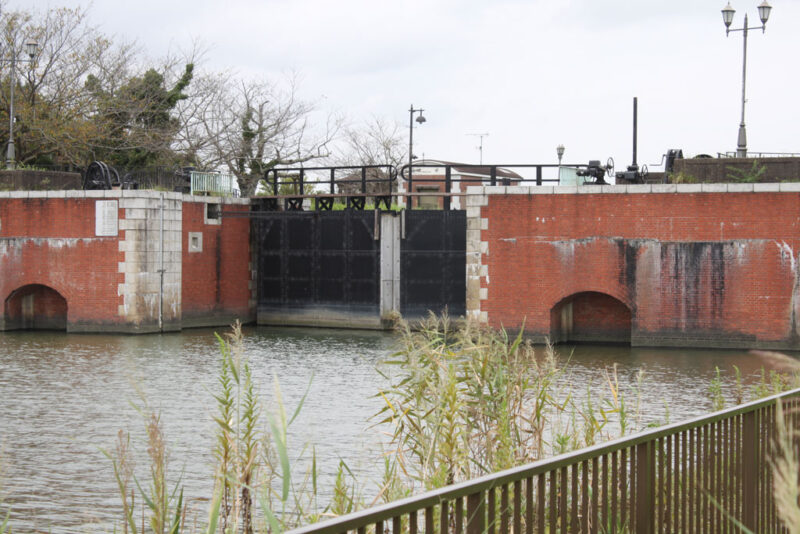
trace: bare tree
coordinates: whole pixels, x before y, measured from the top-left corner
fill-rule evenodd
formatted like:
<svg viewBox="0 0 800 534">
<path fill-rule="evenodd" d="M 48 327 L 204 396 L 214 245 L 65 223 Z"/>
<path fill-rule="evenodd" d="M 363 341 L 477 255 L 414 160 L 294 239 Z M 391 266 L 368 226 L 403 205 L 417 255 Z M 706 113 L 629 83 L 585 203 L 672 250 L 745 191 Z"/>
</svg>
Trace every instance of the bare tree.
<svg viewBox="0 0 800 534">
<path fill-rule="evenodd" d="M 407 158 L 407 146 L 400 126 L 395 122 L 390 122 L 380 117 L 374 116 L 368 121 L 358 126 L 350 126 L 344 129 L 341 146 L 335 158 L 338 165 L 392 165 L 399 168 Z"/>
<path fill-rule="evenodd" d="M 337 166 L 386 166 L 379 168 L 372 168 L 367 171 L 368 186 L 367 193 L 387 192 L 385 183 L 391 183 L 391 189 L 396 191 L 396 181 L 395 170 L 401 166 L 407 157 L 407 146 L 402 136 L 402 128 L 395 122 L 390 122 L 374 115 L 370 120 L 357 126 L 350 126 L 344 129 L 343 134 L 339 142 L 339 148 L 333 160 Z M 349 175 L 340 180 L 340 191 L 351 192 L 360 189 L 360 176 Z"/>
<path fill-rule="evenodd" d="M 329 156 L 329 145 L 338 128 L 338 120 L 329 116 L 324 127 L 312 130 L 310 123 L 311 114 L 315 109 L 313 105 L 297 98 L 297 77 L 290 78 L 284 87 L 261 81 L 231 80 L 227 74 L 211 74 L 200 78 L 191 97 L 180 106 L 179 114 L 184 126 L 181 137 L 184 148 L 204 167 L 223 168 L 236 175 L 243 195 L 252 195 L 267 170 L 279 165 L 294 165 Z"/>
</svg>

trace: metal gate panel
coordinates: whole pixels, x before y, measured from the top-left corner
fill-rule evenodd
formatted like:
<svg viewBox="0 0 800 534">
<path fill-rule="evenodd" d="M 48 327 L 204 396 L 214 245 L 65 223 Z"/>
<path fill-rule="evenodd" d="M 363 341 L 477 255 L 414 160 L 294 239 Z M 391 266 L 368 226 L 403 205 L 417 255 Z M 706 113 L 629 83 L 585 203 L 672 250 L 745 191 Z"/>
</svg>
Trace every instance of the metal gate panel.
<svg viewBox="0 0 800 534">
<path fill-rule="evenodd" d="M 258 275 L 258 306 L 272 308 L 345 308 L 352 311 L 377 313 L 379 305 L 379 242 L 375 240 L 374 213 L 345 210 L 326 212 L 290 212 L 262 213 L 253 221 L 256 228 Z"/>
<path fill-rule="evenodd" d="M 466 314 L 466 212 L 462 210 L 406 210 L 404 236 L 401 240 L 401 313 L 406 318 L 418 318 L 427 315 L 429 311 L 440 314 L 445 308 L 452 317 L 461 316 Z"/>
</svg>

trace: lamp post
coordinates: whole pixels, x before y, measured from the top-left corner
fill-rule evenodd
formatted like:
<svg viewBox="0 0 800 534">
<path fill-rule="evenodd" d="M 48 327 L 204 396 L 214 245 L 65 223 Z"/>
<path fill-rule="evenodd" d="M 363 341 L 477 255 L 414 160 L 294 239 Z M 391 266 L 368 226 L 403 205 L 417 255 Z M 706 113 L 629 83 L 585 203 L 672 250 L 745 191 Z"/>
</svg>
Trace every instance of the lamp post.
<svg viewBox="0 0 800 534">
<path fill-rule="evenodd" d="M 743 32 L 743 54 L 742 77 L 742 94 L 741 117 L 738 133 L 737 151 L 736 153 L 737 157 L 746 157 L 747 153 L 747 146 L 745 122 L 745 111 L 746 95 L 745 91 L 746 75 L 747 40 L 748 30 L 755 30 L 760 29 L 764 32 L 772 8 L 765 0 L 757 7 L 762 26 L 748 27 L 748 19 L 747 14 L 745 14 L 743 27 L 732 29 L 730 28 L 735 12 L 729 2 L 721 11 L 726 29 L 726 37 L 731 32 L 739 31 Z"/>
<path fill-rule="evenodd" d="M 423 109 L 415 109 L 412 104 L 409 110 L 410 115 L 409 124 L 409 156 L 408 179 L 409 193 L 413 192 L 412 164 L 414 156 L 413 153 L 413 125 L 415 112 L 418 115 L 415 121 L 421 125 L 426 122 L 426 118 L 422 115 Z M 409 207 L 413 207 L 413 197 L 409 197 Z"/>
<path fill-rule="evenodd" d="M 38 50 L 38 44 L 34 39 L 29 39 L 25 45 L 25 51 L 30 59 L 19 58 L 14 47 L 11 50 L 11 57 L 7 59 L 2 59 L 2 62 L 6 62 L 10 64 L 11 73 L 10 84 L 9 128 L 9 141 L 7 151 L 6 168 L 12 171 L 15 167 L 14 121 L 14 102 L 16 79 L 16 63 L 21 62 L 33 63 Z"/>
<path fill-rule="evenodd" d="M 557 177 L 560 185 L 560 175 L 562 160 L 565 150 L 565 148 L 563 144 L 559 144 L 556 148 L 557 155 L 558 159 L 558 175 Z"/>
</svg>

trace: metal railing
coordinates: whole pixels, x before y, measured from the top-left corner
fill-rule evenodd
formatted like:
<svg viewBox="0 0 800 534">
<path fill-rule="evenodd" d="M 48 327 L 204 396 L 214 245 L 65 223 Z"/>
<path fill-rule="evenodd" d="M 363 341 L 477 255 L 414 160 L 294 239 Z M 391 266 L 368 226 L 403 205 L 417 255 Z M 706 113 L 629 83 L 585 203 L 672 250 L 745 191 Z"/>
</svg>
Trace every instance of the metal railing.
<svg viewBox="0 0 800 534">
<path fill-rule="evenodd" d="M 374 198 L 376 207 L 384 203 L 388 208 L 392 198 L 401 197 L 409 198 L 431 196 L 443 197 L 443 209 L 449 209 L 451 197 L 465 194 L 453 191 L 453 184 L 460 183 L 471 185 L 531 185 L 558 184 L 558 178 L 543 177 L 545 170 L 557 170 L 561 168 L 585 168 L 586 164 L 569 165 L 545 164 L 514 164 L 504 165 L 488 164 L 414 163 L 412 169 L 407 165 L 398 169 L 392 165 L 312 167 L 276 167 L 267 170 L 264 175 L 266 197 L 274 199 L 269 209 L 278 209 L 278 199 L 284 199 L 284 209 L 293 210 L 302 209 L 302 198 L 315 198 L 319 209 L 331 209 L 334 199 L 340 198 L 350 207 L 364 210 L 364 198 Z M 428 186 L 441 184 L 441 190 L 434 192 L 420 192 L 414 190 L 414 182 Z M 536 178 L 526 178 L 516 173 L 513 169 L 533 170 Z M 441 173 L 414 174 L 419 169 L 441 169 Z M 405 187 L 398 189 L 398 176 L 405 182 Z"/>
<path fill-rule="evenodd" d="M 472 480 L 290 531 L 294 534 L 338 534 L 352 531 L 362 534 L 510 534 L 598 532 L 742 532 L 740 525 L 754 532 L 788 532 L 779 520 L 772 488 L 772 474 L 769 463 L 775 452 L 777 402 L 782 402 L 784 416 L 797 430 L 799 421 L 800 389 L 716 413 Z M 799 446 L 795 436 L 793 451 Z"/>
<path fill-rule="evenodd" d="M 226 196 L 238 196 L 239 189 L 235 186 L 236 182 L 236 177 L 232 174 L 190 171 L 190 194 L 194 195 L 199 194 L 207 194 Z"/>
</svg>

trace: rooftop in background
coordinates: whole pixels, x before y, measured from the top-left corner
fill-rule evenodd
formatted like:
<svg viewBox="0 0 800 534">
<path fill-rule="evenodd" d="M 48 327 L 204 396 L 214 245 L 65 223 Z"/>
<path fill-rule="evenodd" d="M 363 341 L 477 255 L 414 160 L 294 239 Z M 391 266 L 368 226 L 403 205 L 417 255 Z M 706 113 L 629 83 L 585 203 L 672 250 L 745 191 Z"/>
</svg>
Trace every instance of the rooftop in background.
<svg viewBox="0 0 800 534">
<path fill-rule="evenodd" d="M 440 170 L 435 166 L 439 165 L 442 167 L 451 166 L 452 171 L 463 176 L 488 177 L 491 175 L 491 166 L 482 164 L 472 164 L 430 159 L 422 159 L 413 161 L 414 174 L 419 175 L 443 174 L 444 170 Z M 506 178 L 514 180 L 523 180 L 523 177 L 517 173 L 509 169 L 501 167 L 497 167 L 496 176 L 500 178 Z"/>
</svg>

